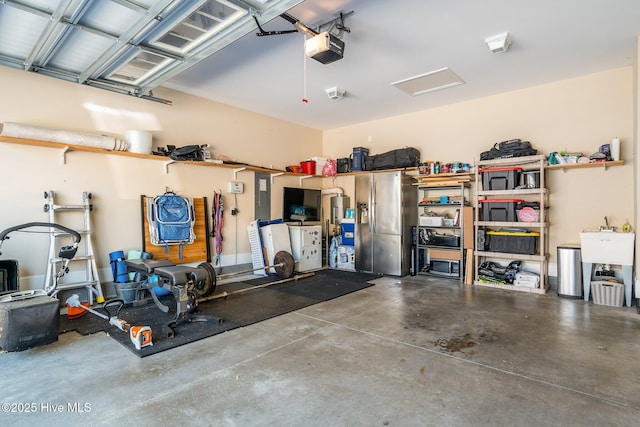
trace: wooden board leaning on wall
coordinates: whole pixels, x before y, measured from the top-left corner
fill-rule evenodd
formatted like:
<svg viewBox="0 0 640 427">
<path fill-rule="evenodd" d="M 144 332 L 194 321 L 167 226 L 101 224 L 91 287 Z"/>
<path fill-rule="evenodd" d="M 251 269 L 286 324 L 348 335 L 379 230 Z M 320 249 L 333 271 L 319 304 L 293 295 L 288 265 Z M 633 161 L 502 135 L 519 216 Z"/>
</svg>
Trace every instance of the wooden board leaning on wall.
<svg viewBox="0 0 640 427">
<path fill-rule="evenodd" d="M 194 231 L 196 237 L 194 242 L 190 244 L 185 244 L 182 248 L 182 258 L 179 257 L 178 245 L 172 245 L 168 246 L 168 253 L 165 252 L 165 246 L 152 245 L 150 236 L 149 225 L 147 218 L 146 203 L 147 199 L 153 199 L 153 197 L 141 196 L 142 229 L 143 251 L 153 254 L 153 259 L 160 260 L 168 260 L 176 264 L 181 264 L 197 262 L 211 262 L 211 257 L 210 246 L 207 201 L 206 197 L 198 198 L 193 198 L 193 204 L 195 212 Z"/>
</svg>

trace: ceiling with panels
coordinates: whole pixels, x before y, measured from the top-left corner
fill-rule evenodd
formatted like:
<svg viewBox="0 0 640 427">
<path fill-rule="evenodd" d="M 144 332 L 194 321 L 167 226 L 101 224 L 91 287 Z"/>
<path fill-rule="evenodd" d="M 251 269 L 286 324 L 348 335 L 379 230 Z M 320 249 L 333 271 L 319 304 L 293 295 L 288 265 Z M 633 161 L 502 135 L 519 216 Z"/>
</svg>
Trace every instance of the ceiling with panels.
<svg viewBox="0 0 640 427">
<path fill-rule="evenodd" d="M 302 0 L 134 0 L 4 0 L 0 6 L 0 63 L 22 69 L 137 96 L 151 97 L 148 92 L 255 28 L 255 19 L 268 20 L 281 14 Z"/>
<path fill-rule="evenodd" d="M 441 106 L 627 66 L 634 65 L 640 28 L 640 3 L 636 0 L 485 0 L 478 2 L 459 0 L 269 0 L 0 0 L 0 64 L 158 101 L 171 101 L 153 96 L 153 89 L 161 86 L 316 129 L 326 130 Z M 283 16 L 284 12 L 315 31 L 344 14 L 344 29 L 338 33 L 345 46 L 343 58 L 327 65 L 304 56 L 304 43 L 310 36 Z M 442 70 L 454 77 L 455 84 L 444 82 L 441 90 L 406 89 L 416 83 L 412 77 L 439 77 Z M 497 55 L 488 49 L 484 39 L 507 31 L 512 42 L 508 50 Z M 283 33 L 271 36 L 259 36 L 258 23 L 264 32 Z M 345 93 L 342 97 L 328 97 L 328 93 Z"/>
</svg>

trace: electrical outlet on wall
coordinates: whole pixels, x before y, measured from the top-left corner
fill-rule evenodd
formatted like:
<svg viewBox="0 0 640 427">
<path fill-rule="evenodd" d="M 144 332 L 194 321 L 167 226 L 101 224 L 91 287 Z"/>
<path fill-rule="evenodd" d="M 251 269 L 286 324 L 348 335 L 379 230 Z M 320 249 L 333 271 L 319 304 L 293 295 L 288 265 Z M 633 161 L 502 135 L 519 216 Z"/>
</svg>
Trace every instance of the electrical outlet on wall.
<svg viewBox="0 0 640 427">
<path fill-rule="evenodd" d="M 228 183 L 228 193 L 237 194 L 242 194 L 244 190 L 244 186 L 242 182 L 235 181 L 231 181 L 229 182 Z"/>
</svg>

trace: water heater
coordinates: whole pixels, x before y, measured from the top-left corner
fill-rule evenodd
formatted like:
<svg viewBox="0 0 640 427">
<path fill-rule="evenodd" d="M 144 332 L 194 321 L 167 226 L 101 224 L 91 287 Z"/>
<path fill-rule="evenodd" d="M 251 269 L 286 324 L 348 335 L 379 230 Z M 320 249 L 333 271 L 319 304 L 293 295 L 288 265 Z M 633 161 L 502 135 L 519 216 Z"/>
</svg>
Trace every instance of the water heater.
<svg viewBox="0 0 640 427">
<path fill-rule="evenodd" d="M 340 224 L 344 218 L 346 209 L 350 207 L 350 201 L 348 196 L 334 196 L 330 198 L 330 206 L 331 210 L 330 217 L 331 224 Z"/>
</svg>

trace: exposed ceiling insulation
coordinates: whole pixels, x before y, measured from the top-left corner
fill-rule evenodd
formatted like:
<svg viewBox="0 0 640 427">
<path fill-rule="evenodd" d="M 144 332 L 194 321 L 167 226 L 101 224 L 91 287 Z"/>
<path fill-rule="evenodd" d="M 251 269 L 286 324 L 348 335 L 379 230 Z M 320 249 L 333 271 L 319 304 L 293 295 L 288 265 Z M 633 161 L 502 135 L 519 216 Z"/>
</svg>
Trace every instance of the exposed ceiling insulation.
<svg viewBox="0 0 640 427">
<path fill-rule="evenodd" d="M 255 29 L 255 18 L 266 21 L 281 14 L 303 0 L 43 0 L 4 0 L 0 5 L 0 64 L 49 75 L 75 82 L 104 88 L 141 97 L 151 97 L 150 91 L 205 58 Z"/>
</svg>

